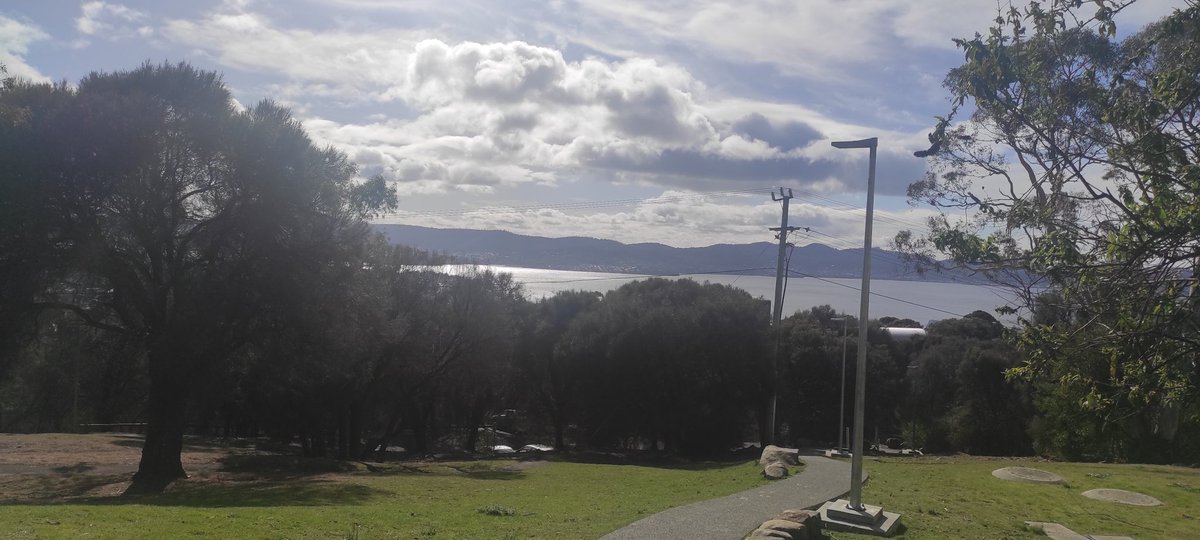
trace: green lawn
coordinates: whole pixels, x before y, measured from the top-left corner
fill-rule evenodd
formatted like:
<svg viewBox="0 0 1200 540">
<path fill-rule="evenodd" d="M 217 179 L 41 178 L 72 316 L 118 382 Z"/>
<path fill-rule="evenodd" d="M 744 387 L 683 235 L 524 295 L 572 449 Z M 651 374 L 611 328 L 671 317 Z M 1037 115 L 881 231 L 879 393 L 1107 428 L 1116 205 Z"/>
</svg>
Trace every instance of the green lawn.
<svg viewBox="0 0 1200 540">
<path fill-rule="evenodd" d="M 1127 535 L 1143 540 L 1158 538 L 1169 539 L 1200 538 L 1200 469 L 1167 466 L 1066 463 L 957 457 L 927 457 L 918 459 L 890 458 L 866 461 L 865 467 L 871 476 L 864 493 L 864 501 L 869 504 L 881 504 L 889 511 L 900 512 L 905 529 L 898 537 L 913 539 L 972 538 L 1046 538 L 1042 533 L 1026 529 L 1024 521 L 1058 522 L 1081 534 Z M 1066 479 L 1067 485 L 1050 485 L 1003 481 L 990 476 L 992 470 L 1009 466 L 1024 466 L 1055 472 Z M 1081 492 L 1097 488 L 1113 488 L 1134 491 L 1154 496 L 1166 504 L 1158 507 L 1136 507 L 1084 498 Z M 858 535 L 834 533 L 834 539 L 866 538 Z"/>
<path fill-rule="evenodd" d="M 522 464 L 510 461 L 395 465 L 381 471 L 327 474 L 268 481 L 215 481 L 220 477 L 184 482 L 163 496 L 136 500 L 98 499 L 81 503 L 0 505 L 0 538 L 172 538 L 195 537 L 234 538 L 490 538 L 594 538 L 661 509 L 748 489 L 763 483 L 755 463 L 698 464 L 682 468 L 557 462 Z"/>
<path fill-rule="evenodd" d="M 595 538 L 651 513 L 688 502 L 724 495 L 764 484 L 755 463 L 651 466 L 497 460 L 456 463 L 414 463 L 390 465 L 370 472 L 360 465 L 355 472 L 328 473 L 321 462 L 286 463 L 289 476 L 263 480 L 273 467 L 251 465 L 182 482 L 165 495 L 140 499 L 100 498 L 64 503 L 0 505 L 0 538 L 390 538 L 413 539 Z M 1082 534 L 1120 534 L 1140 538 L 1200 538 L 1200 469 L 1159 466 L 1058 463 L 964 457 L 871 459 L 865 464 L 872 477 L 865 491 L 865 502 L 903 513 L 901 537 L 915 539 L 970 538 L 1046 538 L 1024 526 L 1026 520 L 1059 522 Z M 75 494 L 122 478 L 64 472 L 59 475 L 0 481 L 3 488 Z M 1080 492 L 1099 487 L 1127 489 L 1152 495 L 1167 504 L 1152 509 L 1085 499 Z M 1067 486 L 1008 482 L 991 477 L 991 470 L 1007 466 L 1027 466 L 1055 472 L 1068 480 Z M 259 470 L 258 480 L 247 480 L 246 470 Z M 862 538 L 855 535 L 833 533 L 832 539 Z"/>
</svg>

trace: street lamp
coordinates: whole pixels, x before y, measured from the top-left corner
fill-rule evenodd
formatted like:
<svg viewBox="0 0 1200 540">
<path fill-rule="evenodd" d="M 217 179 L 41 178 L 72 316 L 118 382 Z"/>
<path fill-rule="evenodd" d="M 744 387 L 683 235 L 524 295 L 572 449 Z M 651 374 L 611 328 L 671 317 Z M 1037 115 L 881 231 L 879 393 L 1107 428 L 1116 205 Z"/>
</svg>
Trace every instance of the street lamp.
<svg viewBox="0 0 1200 540">
<path fill-rule="evenodd" d="M 829 320 L 843 322 L 842 350 L 841 375 L 839 411 L 838 434 L 838 444 L 836 451 L 840 453 L 845 448 L 844 439 L 845 424 L 844 421 L 845 397 L 846 360 L 847 342 L 848 317 L 834 317 Z"/>
<path fill-rule="evenodd" d="M 889 535 L 894 531 L 900 516 L 894 513 L 885 513 L 881 507 L 867 506 L 862 503 L 862 487 L 867 335 L 869 308 L 873 206 L 878 139 L 874 137 L 860 140 L 831 142 L 833 147 L 840 149 L 870 149 L 865 223 L 863 263 L 859 324 L 859 340 L 855 386 L 854 432 L 852 442 L 850 499 L 826 503 L 820 509 L 822 521 L 832 528 L 861 533 Z"/>
</svg>

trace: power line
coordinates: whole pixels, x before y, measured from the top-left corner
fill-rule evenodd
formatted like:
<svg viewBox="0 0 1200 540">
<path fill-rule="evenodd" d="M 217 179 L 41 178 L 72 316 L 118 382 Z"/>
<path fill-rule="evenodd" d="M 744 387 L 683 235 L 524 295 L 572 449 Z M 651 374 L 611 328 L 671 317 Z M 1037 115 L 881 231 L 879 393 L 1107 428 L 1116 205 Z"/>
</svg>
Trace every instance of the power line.
<svg viewBox="0 0 1200 540">
<path fill-rule="evenodd" d="M 591 278 L 583 278 L 560 280 L 522 281 L 525 284 L 556 284 L 599 281 L 616 281 L 631 280 L 651 278 L 666 278 L 705 275 L 728 274 L 737 274 L 746 275 L 743 273 L 755 271 L 770 270 L 770 267 L 757 267 L 755 268 L 745 268 L 669 274 L 650 274 L 624 275 L 611 277 Z"/>
<path fill-rule="evenodd" d="M 873 291 L 869 295 L 885 298 L 907 304 L 944 313 L 958 317 L 964 317 L 964 315 L 939 308 L 911 301 L 898 298 Z M 836 282 L 831 280 L 792 270 L 789 269 L 789 272 L 805 277 L 816 279 L 820 281 L 857 291 L 861 291 L 860 287 L 855 287 L 851 285 Z"/>
</svg>

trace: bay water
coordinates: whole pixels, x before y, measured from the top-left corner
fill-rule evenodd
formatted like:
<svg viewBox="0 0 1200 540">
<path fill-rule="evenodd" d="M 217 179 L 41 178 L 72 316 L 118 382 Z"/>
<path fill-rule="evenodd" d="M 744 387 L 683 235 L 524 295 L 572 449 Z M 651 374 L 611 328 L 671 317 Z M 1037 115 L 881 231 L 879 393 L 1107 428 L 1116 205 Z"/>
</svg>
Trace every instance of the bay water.
<svg viewBox="0 0 1200 540">
<path fill-rule="evenodd" d="M 1011 296 L 1004 288 L 990 286 L 926 281 L 871 280 L 869 311 L 871 319 L 887 316 L 912 319 L 924 324 L 934 320 L 959 317 L 976 310 L 986 311 L 1007 324 L 1015 324 L 1015 317 L 997 315 L 994 308 L 1009 304 Z M 632 281 L 652 277 L 626 274 L 525 268 L 504 266 L 484 266 L 494 271 L 507 273 L 524 286 L 527 297 L 534 299 L 544 298 L 560 291 L 575 290 L 606 292 Z M 860 279 L 792 277 L 788 281 L 783 307 L 785 316 L 818 305 L 829 305 L 838 311 L 858 316 L 860 308 Z M 770 300 L 774 298 L 775 278 L 766 276 L 708 274 L 692 274 L 668 279 L 692 279 L 696 281 L 730 285 L 745 290 L 753 297 Z"/>
</svg>

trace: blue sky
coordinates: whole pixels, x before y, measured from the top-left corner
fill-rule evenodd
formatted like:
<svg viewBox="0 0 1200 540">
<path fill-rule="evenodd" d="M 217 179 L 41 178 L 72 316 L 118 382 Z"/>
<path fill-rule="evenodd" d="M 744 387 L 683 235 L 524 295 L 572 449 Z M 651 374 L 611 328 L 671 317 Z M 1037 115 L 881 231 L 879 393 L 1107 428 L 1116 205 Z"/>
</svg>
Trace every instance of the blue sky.
<svg viewBox="0 0 1200 540">
<path fill-rule="evenodd" d="M 11 74 L 32 79 L 75 82 L 89 72 L 128 69 L 147 61 L 183 61 L 221 73 L 239 103 L 249 105 L 266 98 L 288 105 L 318 143 L 336 146 L 357 162 L 363 175 L 384 174 L 400 194 L 401 210 L 379 221 L 446 227 L 497 229 L 546 236 L 574 235 L 686 246 L 771 240 L 780 212 L 765 190 L 777 185 L 794 188 L 791 223 L 817 231 L 794 239 L 800 244 L 816 241 L 844 248 L 861 244 L 867 152 L 833 150 L 828 141 L 876 136 L 881 139 L 875 244 L 931 215 L 930 209 L 908 206 L 903 189 L 922 175 L 926 164 L 911 153 L 923 147 L 933 116 L 945 113 L 948 102 L 940 81 L 963 57 L 950 40 L 984 31 L 997 12 L 997 0 L 835 0 L 706 2 L 609 0 L 489 1 L 294 0 L 124 1 L 8 0 L 0 6 L 0 58 Z M 1141 0 L 1123 12 L 1117 22 L 1124 34 L 1165 15 L 1184 0 Z"/>
</svg>

